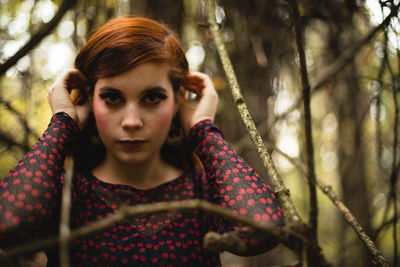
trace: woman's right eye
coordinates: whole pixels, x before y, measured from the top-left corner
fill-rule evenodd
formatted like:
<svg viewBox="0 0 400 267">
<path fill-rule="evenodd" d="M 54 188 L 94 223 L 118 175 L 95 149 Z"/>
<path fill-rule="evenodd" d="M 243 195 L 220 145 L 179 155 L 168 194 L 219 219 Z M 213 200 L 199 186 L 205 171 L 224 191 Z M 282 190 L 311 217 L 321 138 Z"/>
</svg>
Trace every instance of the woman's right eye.
<svg viewBox="0 0 400 267">
<path fill-rule="evenodd" d="M 119 94 L 113 93 L 103 93 L 105 94 L 101 94 L 100 96 L 107 104 L 111 105 L 115 105 L 120 103 L 124 100 L 123 99 Z"/>
</svg>

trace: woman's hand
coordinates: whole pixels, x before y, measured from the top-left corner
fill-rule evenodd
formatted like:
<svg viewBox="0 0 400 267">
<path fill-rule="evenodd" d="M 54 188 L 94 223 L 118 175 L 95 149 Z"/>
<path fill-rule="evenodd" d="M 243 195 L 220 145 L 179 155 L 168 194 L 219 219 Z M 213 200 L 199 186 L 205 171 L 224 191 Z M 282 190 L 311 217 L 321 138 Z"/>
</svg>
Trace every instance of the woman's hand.
<svg viewBox="0 0 400 267">
<path fill-rule="evenodd" d="M 186 135 L 194 125 L 202 120 L 209 119 L 213 121 L 216 113 L 219 99 L 217 93 L 211 80 L 209 76 L 203 73 L 197 72 L 190 72 L 187 77 L 187 78 L 183 84 L 184 89 L 197 95 L 198 104 L 194 108 L 185 101 L 184 100 L 180 109 L 180 115 L 181 119 Z"/>
<path fill-rule="evenodd" d="M 78 123 L 79 127 L 82 128 L 86 121 L 88 117 L 90 110 L 90 106 L 87 100 L 82 104 L 74 104 L 71 98 L 70 93 L 72 89 L 77 89 L 83 91 L 86 95 L 86 91 L 88 91 L 89 84 L 86 78 L 78 69 L 72 69 L 67 71 L 63 74 L 57 78 L 53 85 L 50 87 L 49 92 L 47 97 L 53 113 L 54 114 L 58 112 L 64 112 L 70 116 L 74 120 Z"/>
</svg>

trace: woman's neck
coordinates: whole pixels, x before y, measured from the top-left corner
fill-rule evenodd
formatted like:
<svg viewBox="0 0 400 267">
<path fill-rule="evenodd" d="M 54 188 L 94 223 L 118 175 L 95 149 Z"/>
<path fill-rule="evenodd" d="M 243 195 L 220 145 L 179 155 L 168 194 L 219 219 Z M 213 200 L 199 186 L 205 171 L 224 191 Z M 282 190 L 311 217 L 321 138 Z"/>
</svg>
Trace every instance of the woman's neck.
<svg viewBox="0 0 400 267">
<path fill-rule="evenodd" d="M 93 171 L 93 175 L 100 180 L 107 183 L 128 185 L 138 189 L 144 190 L 153 188 L 164 183 L 174 180 L 182 174 L 182 171 L 167 163 L 158 155 L 154 158 L 144 163 L 136 164 L 125 164 L 118 161 L 114 160 L 106 155 L 104 161 L 97 166 Z"/>
</svg>

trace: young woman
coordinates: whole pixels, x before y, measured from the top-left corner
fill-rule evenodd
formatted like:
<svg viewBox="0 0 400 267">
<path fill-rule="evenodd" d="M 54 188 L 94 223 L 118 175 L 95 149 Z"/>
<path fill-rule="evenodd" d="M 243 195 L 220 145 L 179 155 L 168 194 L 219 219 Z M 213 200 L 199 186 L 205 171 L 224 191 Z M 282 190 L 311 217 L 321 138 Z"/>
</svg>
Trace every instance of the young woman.
<svg viewBox="0 0 400 267">
<path fill-rule="evenodd" d="M 146 204 L 179 200 L 202 199 L 246 216 L 260 223 L 279 226 L 284 224 L 282 209 L 270 188 L 223 139 L 219 130 L 213 122 L 218 102 L 218 96 L 209 77 L 203 73 L 189 72 L 182 45 L 168 28 L 150 19 L 134 17 L 123 17 L 111 21 L 98 30 L 82 48 L 76 57 L 75 68 L 60 76 L 50 89 L 48 97 L 54 115 L 44 135 L 0 184 L 0 243 L 4 248 L 58 234 L 61 192 L 64 179 L 64 161 L 67 155 L 72 153 L 75 163 L 72 193 L 70 227 L 74 229 L 90 224 L 115 212 L 123 205 Z M 203 238 L 208 231 L 228 232 L 238 228 L 221 217 L 194 212 L 142 216 L 119 224 L 105 231 L 82 239 L 71 245 L 70 255 L 73 266 L 215 266 L 220 265 L 218 255 L 206 250 L 203 245 Z M 187 104 L 184 96 L 187 90 L 198 95 L 198 104 L 194 107 Z M 48 266 L 58 266 L 58 255 L 53 251 L 47 251 Z M 69 93 L 73 89 L 79 89 L 79 98 L 72 100 Z"/>
</svg>

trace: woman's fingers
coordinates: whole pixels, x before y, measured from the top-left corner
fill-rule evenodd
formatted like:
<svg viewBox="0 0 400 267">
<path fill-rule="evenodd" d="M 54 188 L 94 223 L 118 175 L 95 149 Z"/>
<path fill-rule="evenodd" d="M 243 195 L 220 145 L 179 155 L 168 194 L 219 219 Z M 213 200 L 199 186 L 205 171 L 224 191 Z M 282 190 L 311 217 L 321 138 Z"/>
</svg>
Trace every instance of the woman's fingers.
<svg viewBox="0 0 400 267">
<path fill-rule="evenodd" d="M 82 89 L 86 88 L 89 84 L 88 80 L 87 79 L 80 71 L 76 69 L 72 69 L 65 74 L 66 75 L 64 81 L 65 79 L 67 89 L 69 92 L 73 89 Z"/>
<path fill-rule="evenodd" d="M 183 85 L 185 89 L 186 89 L 193 93 L 200 95 L 202 95 L 204 89 L 210 90 L 210 89 L 215 91 L 214 87 L 211 80 L 208 75 L 198 72 L 190 72 L 187 76 Z"/>
<path fill-rule="evenodd" d="M 196 106 L 192 107 L 188 105 L 184 105 L 181 109 L 181 117 L 182 121 L 186 124 L 185 129 L 186 132 L 191 129 L 194 125 L 200 121 L 207 119 L 214 120 L 217 109 L 219 99 L 217 93 L 211 80 L 208 75 L 198 72 L 190 72 L 182 86 L 189 91 L 196 94 L 198 102 Z"/>
<path fill-rule="evenodd" d="M 72 118 L 81 126 L 85 122 L 84 118 L 88 117 L 86 113 L 89 113 L 89 108 L 84 107 L 80 108 L 78 113 L 77 110 L 77 105 L 74 105 L 70 95 L 71 90 L 76 89 L 80 90 L 84 93 L 89 84 L 86 78 L 78 69 L 72 69 L 67 71 L 58 77 L 54 83 L 49 89 L 48 100 L 52 110 L 53 114 L 60 112 L 65 112 Z"/>
</svg>

